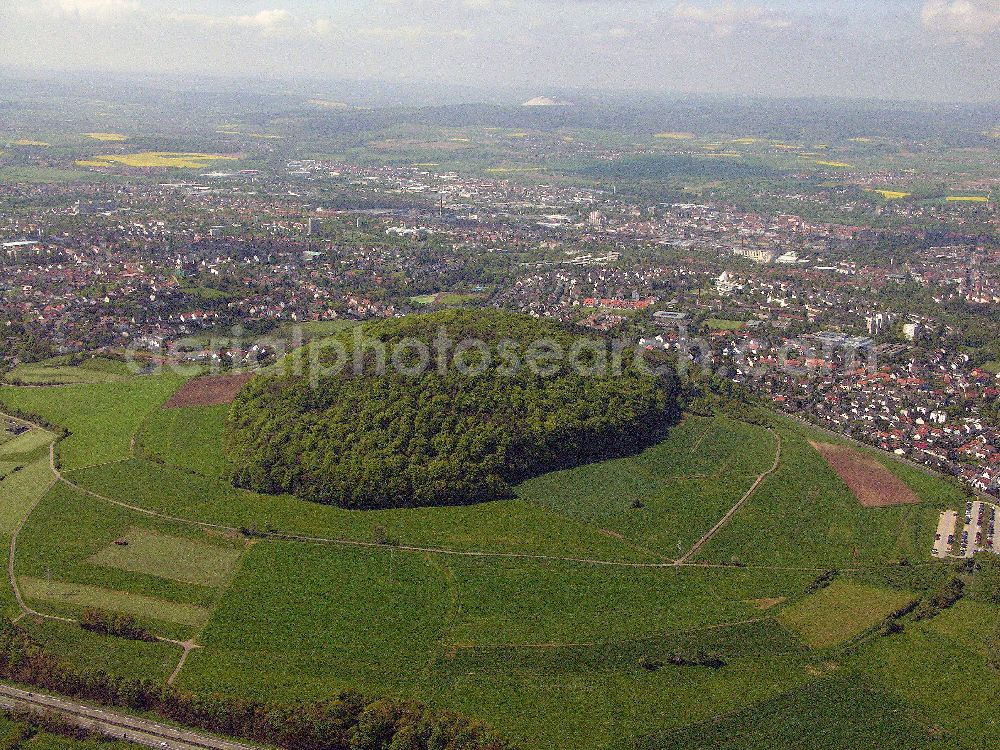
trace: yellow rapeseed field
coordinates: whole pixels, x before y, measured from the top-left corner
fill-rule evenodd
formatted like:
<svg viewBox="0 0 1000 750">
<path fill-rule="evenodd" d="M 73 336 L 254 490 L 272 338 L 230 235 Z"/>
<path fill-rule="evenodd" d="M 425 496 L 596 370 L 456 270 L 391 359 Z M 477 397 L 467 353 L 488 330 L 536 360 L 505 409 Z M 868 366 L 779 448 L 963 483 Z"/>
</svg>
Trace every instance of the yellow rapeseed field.
<svg viewBox="0 0 1000 750">
<path fill-rule="evenodd" d="M 52 144 L 45 142 L 36 140 L 28 139 L 18 139 L 13 141 L 12 141 L 11 145 L 22 146 L 26 146 L 47 147 Z"/>
<path fill-rule="evenodd" d="M 912 193 L 883 189 L 875 189 L 870 192 L 876 193 L 888 200 L 894 200 L 909 197 Z"/>
<path fill-rule="evenodd" d="M 664 132 L 655 134 L 653 138 L 671 140 L 689 140 L 695 138 L 694 134 L 685 132 Z"/>
<path fill-rule="evenodd" d="M 118 165 L 137 168 L 175 168 L 198 169 L 205 168 L 215 161 L 224 160 L 234 160 L 238 157 L 225 155 L 193 153 L 155 152 L 143 152 L 139 153 L 115 155 L 103 155 L 90 159 L 76 161 L 77 165 L 92 167 L 112 167 Z"/>
<path fill-rule="evenodd" d="M 982 196 L 949 196 L 945 199 L 950 202 L 979 202 L 983 203 L 988 202 L 989 198 Z"/>
<path fill-rule="evenodd" d="M 849 168 L 853 166 L 851 164 L 842 162 L 832 161 L 817 160 L 815 163 L 821 166 L 825 166 L 833 168 Z"/>
</svg>

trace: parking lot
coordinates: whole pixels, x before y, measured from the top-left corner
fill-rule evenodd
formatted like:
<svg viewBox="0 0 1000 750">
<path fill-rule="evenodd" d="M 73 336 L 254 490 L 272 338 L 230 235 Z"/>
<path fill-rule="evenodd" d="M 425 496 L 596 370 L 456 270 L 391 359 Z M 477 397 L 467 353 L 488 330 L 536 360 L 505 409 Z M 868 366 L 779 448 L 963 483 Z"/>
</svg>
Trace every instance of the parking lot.
<svg viewBox="0 0 1000 750">
<path fill-rule="evenodd" d="M 942 511 L 937 528 L 932 553 L 936 557 L 959 557 L 970 558 L 980 551 L 988 551 L 1000 553 L 1000 537 L 995 533 L 998 509 L 996 504 L 976 500 L 967 502 L 964 509 L 964 517 L 952 510 Z"/>
</svg>

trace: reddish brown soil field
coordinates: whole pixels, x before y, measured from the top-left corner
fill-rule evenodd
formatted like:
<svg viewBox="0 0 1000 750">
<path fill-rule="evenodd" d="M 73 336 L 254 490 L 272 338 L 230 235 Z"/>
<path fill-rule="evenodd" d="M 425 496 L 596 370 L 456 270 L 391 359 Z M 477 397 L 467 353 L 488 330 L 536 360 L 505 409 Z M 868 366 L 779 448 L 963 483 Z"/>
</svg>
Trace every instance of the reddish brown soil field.
<svg viewBox="0 0 1000 750">
<path fill-rule="evenodd" d="M 920 498 L 902 481 L 876 460 L 849 447 L 810 441 L 814 448 L 823 456 L 834 471 L 843 479 L 859 502 L 866 507 L 881 507 L 904 504 L 915 504 L 920 502 Z"/>
<path fill-rule="evenodd" d="M 191 379 L 164 404 L 163 408 L 174 408 L 228 404 L 232 402 L 237 394 L 253 376 L 249 373 L 232 375 L 216 375 L 199 377 Z"/>
</svg>

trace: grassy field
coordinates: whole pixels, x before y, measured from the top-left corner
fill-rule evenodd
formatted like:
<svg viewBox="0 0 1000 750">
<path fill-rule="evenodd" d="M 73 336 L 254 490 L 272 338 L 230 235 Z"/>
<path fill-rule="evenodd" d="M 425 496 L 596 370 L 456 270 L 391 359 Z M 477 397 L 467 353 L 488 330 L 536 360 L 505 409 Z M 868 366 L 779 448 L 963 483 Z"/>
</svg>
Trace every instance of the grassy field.
<svg viewBox="0 0 1000 750">
<path fill-rule="evenodd" d="M 233 488 L 229 483 L 172 469 L 147 461 L 135 459 L 72 472 L 67 477 L 83 487 L 142 507 L 210 523 L 366 542 L 374 540 L 376 527 L 383 527 L 391 538 L 410 545 L 439 546 L 462 550 L 501 551 L 562 556 L 591 556 L 612 560 L 649 561 L 655 557 L 589 526 L 522 500 L 493 502 L 481 505 L 376 511 L 352 511 L 306 502 L 290 496 L 265 496 Z"/>
<path fill-rule="evenodd" d="M 5 477 L 0 483 L 0 535 L 9 536 L 21 521 L 31 510 L 54 480 L 50 467 L 47 453 L 40 453 L 24 464 L 18 464 L 21 468 Z"/>
<path fill-rule="evenodd" d="M 95 357 L 84 361 L 77 365 L 65 364 L 65 358 L 58 358 L 44 362 L 20 364 L 9 372 L 4 379 L 8 382 L 17 382 L 27 384 L 80 384 L 117 381 L 123 380 L 130 374 L 127 365 L 121 362 L 104 358 Z"/>
<path fill-rule="evenodd" d="M 972 748 L 987 748 L 995 746 L 998 727 L 996 715 L 996 696 L 1000 690 L 1000 673 L 987 665 L 985 639 L 996 627 L 1000 612 L 996 607 L 963 601 L 933 619 L 908 626 L 903 634 L 887 639 L 882 639 L 852 659 L 852 664 L 875 684 L 898 699 L 909 704 L 943 729 L 953 746 Z"/>
<path fill-rule="evenodd" d="M 745 321 L 739 321 L 713 318 L 706 321 L 705 325 L 712 330 L 721 331 L 732 331 L 741 329 L 746 325 Z"/>
<path fill-rule="evenodd" d="M 205 608 L 189 604 L 183 604 L 141 595 L 130 591 L 119 591 L 101 587 L 23 576 L 17 578 L 19 587 L 26 600 L 62 605 L 55 608 L 59 612 L 67 611 L 67 605 L 75 612 L 79 608 L 94 607 L 128 613 L 147 619 L 196 627 L 204 624 L 208 618 L 208 612 Z"/>
<path fill-rule="evenodd" d="M 159 642 L 147 642 L 113 638 L 83 630 L 77 624 L 31 618 L 27 618 L 18 623 L 34 640 L 79 668 L 88 670 L 101 669 L 112 673 L 141 675 L 148 678 L 166 680 L 176 665 L 181 653 L 180 646 Z"/>
<path fill-rule="evenodd" d="M 925 560 L 938 508 L 955 500 L 953 484 L 881 457 L 923 499 L 915 507 L 862 508 L 808 441 L 816 433 L 780 419 L 781 467 L 701 552 L 700 559 L 723 567 L 633 567 L 533 557 L 538 555 L 661 565 L 708 530 L 772 464 L 778 443 L 773 431 L 722 418 L 687 417 L 660 444 L 633 456 L 541 476 L 520 486 L 514 499 L 475 506 L 359 512 L 237 490 L 225 481 L 221 437 L 227 407 L 158 409 L 181 379 L 146 376 L 52 388 L 5 388 L 2 395 L 73 430 L 61 449 L 66 480 L 125 503 L 187 520 L 367 543 L 377 538 L 445 550 L 529 555 L 519 558 L 461 556 L 435 551 L 255 539 L 137 512 L 51 481 L 44 440 L 27 453 L 11 452 L 2 467 L 24 466 L 0 482 L 12 498 L 1 521 L 8 532 L 31 510 L 18 539 L 15 571 L 31 607 L 73 617 L 89 604 L 134 613 L 155 633 L 201 643 L 179 676 L 181 687 L 284 700 L 317 699 L 346 688 L 417 698 L 483 718 L 530 749 L 622 750 L 636 743 L 645 748 L 797 748 L 795 738 L 815 726 L 818 749 L 860 748 L 895 737 L 900 748 L 919 748 L 930 723 L 961 732 L 971 748 L 989 732 L 988 707 L 1000 686 L 987 670 L 983 644 L 997 610 L 964 602 L 936 618 L 846 651 L 837 648 L 910 599 L 905 579 L 875 567 L 854 583 L 844 578 L 808 597 L 804 592 L 822 567 L 895 563 L 902 554 Z M 59 655 L 129 675 L 168 675 L 179 655 L 176 647 L 103 638 L 65 624 L 28 622 L 31 632 Z M 980 660 L 970 709 L 936 692 L 962 680 L 970 655 Z M 724 663 L 715 668 L 670 664 L 672 654 L 713 653 Z M 853 699 L 862 722 L 844 725 Z M 15 612 L 9 591 L 2 596 L 5 611 Z M 903 668 L 921 674 L 898 680 Z"/>
<path fill-rule="evenodd" d="M 902 607 L 914 598 L 907 593 L 883 589 L 877 589 L 838 579 L 828 586 L 785 609 L 779 616 L 779 621 L 797 633 L 813 648 L 825 648 L 841 644 L 879 623 L 890 614 Z"/>
<path fill-rule="evenodd" d="M 233 548 L 141 529 L 132 529 L 129 533 L 102 549 L 89 559 L 90 564 L 156 576 L 174 581 L 205 586 L 223 586 L 231 575 L 239 559 L 239 550 Z M 128 543 L 121 546 L 121 540 Z"/>
<path fill-rule="evenodd" d="M 798 648 L 779 627 L 770 632 L 749 598 L 790 593 L 804 586 L 804 576 L 744 571 L 638 571 L 579 565 L 457 560 L 441 556 L 259 542 L 201 635 L 206 648 L 194 653 L 180 680 L 183 686 L 271 698 L 320 697 L 348 686 L 403 696 L 419 696 L 481 716 L 535 747 L 603 747 L 616 737 L 615 715 L 633 716 L 637 727 L 663 726 L 666 702 L 671 722 L 707 714 L 706 693 L 730 708 L 806 679 Z M 639 656 L 678 646 L 662 640 L 674 632 L 684 645 L 705 644 L 733 652 L 733 664 L 721 671 L 672 668 L 653 674 L 639 667 Z M 739 638 L 691 630 L 729 620 L 760 619 L 762 645 L 760 650 L 738 648 Z M 573 649 L 564 644 L 589 639 L 594 642 Z"/>
<path fill-rule="evenodd" d="M 933 741 L 922 724 L 906 704 L 869 685 L 855 675 L 825 678 L 795 689 L 741 711 L 677 730 L 645 738 L 637 745 L 640 750 L 797 750 L 807 747 L 811 750 L 867 750 L 881 747 L 905 750 L 947 746 Z"/>
<path fill-rule="evenodd" d="M 776 446 L 774 438 L 764 429 L 721 418 L 713 420 L 690 417 L 671 431 L 666 440 L 636 456 L 579 467 L 571 470 L 551 473 L 527 482 L 518 488 L 519 497 L 601 529 L 607 533 L 672 559 L 685 551 L 731 507 L 772 463 Z"/>
<path fill-rule="evenodd" d="M 72 434 L 59 445 L 61 468 L 68 470 L 121 459 L 129 456 L 131 439 L 146 414 L 160 404 L 184 382 L 176 375 L 165 374 L 129 378 L 124 381 L 42 388 L 0 388 L 0 411 L 4 403 L 43 417 L 51 423 L 67 427 Z"/>
<path fill-rule="evenodd" d="M 951 484 L 895 462 L 891 469 L 906 480 L 924 501 L 921 505 L 863 508 L 808 440 L 814 434 L 783 422 L 780 431 L 782 435 L 782 461 L 778 471 L 767 479 L 730 524 L 719 532 L 701 552 L 698 559 L 721 562 L 736 557 L 746 564 L 807 565 L 830 567 L 891 562 L 904 556 L 922 560 L 928 559 L 939 507 L 955 498 L 957 492 Z"/>
<path fill-rule="evenodd" d="M 0 447 L 0 458 L 9 458 L 34 452 L 40 447 L 47 446 L 53 441 L 54 435 L 45 430 L 37 429 L 32 429 L 5 442 Z"/>
<path fill-rule="evenodd" d="M 222 445 L 225 418 L 229 410 L 229 404 L 203 407 L 186 407 L 170 409 L 152 409 L 140 430 L 137 442 L 144 453 L 157 461 L 179 469 L 191 471 L 211 477 L 224 477 L 229 463 L 225 457 Z"/>
<path fill-rule="evenodd" d="M 415 296 L 410 298 L 410 302 L 418 305 L 425 306 L 433 304 L 444 306 L 459 306 L 479 299 L 482 295 L 474 293 L 441 292 L 436 294 L 430 294 Z"/>
</svg>

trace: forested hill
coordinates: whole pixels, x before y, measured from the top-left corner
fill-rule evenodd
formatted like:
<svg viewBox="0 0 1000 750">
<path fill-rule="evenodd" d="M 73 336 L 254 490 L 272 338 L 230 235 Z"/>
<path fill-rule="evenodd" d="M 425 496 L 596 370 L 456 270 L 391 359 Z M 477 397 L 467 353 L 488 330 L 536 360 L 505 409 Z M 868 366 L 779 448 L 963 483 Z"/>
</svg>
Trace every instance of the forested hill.
<svg viewBox="0 0 1000 750">
<path fill-rule="evenodd" d="M 289 364 L 277 375 L 255 377 L 234 402 L 228 422 L 226 443 L 236 485 L 268 493 L 289 492 L 310 500 L 355 508 L 381 508 L 480 502 L 510 496 L 512 484 L 534 475 L 640 449 L 658 437 L 675 413 L 676 395 L 673 373 L 653 374 L 641 365 L 641 355 L 625 354 L 617 370 L 610 341 L 576 335 L 553 323 L 496 311 L 453 311 L 382 322 L 345 333 L 312 352 L 314 365 L 298 368 Z M 319 374 L 315 361 L 331 370 L 338 361 L 348 366 Z M 372 339 L 387 345 L 384 358 Z"/>
</svg>

